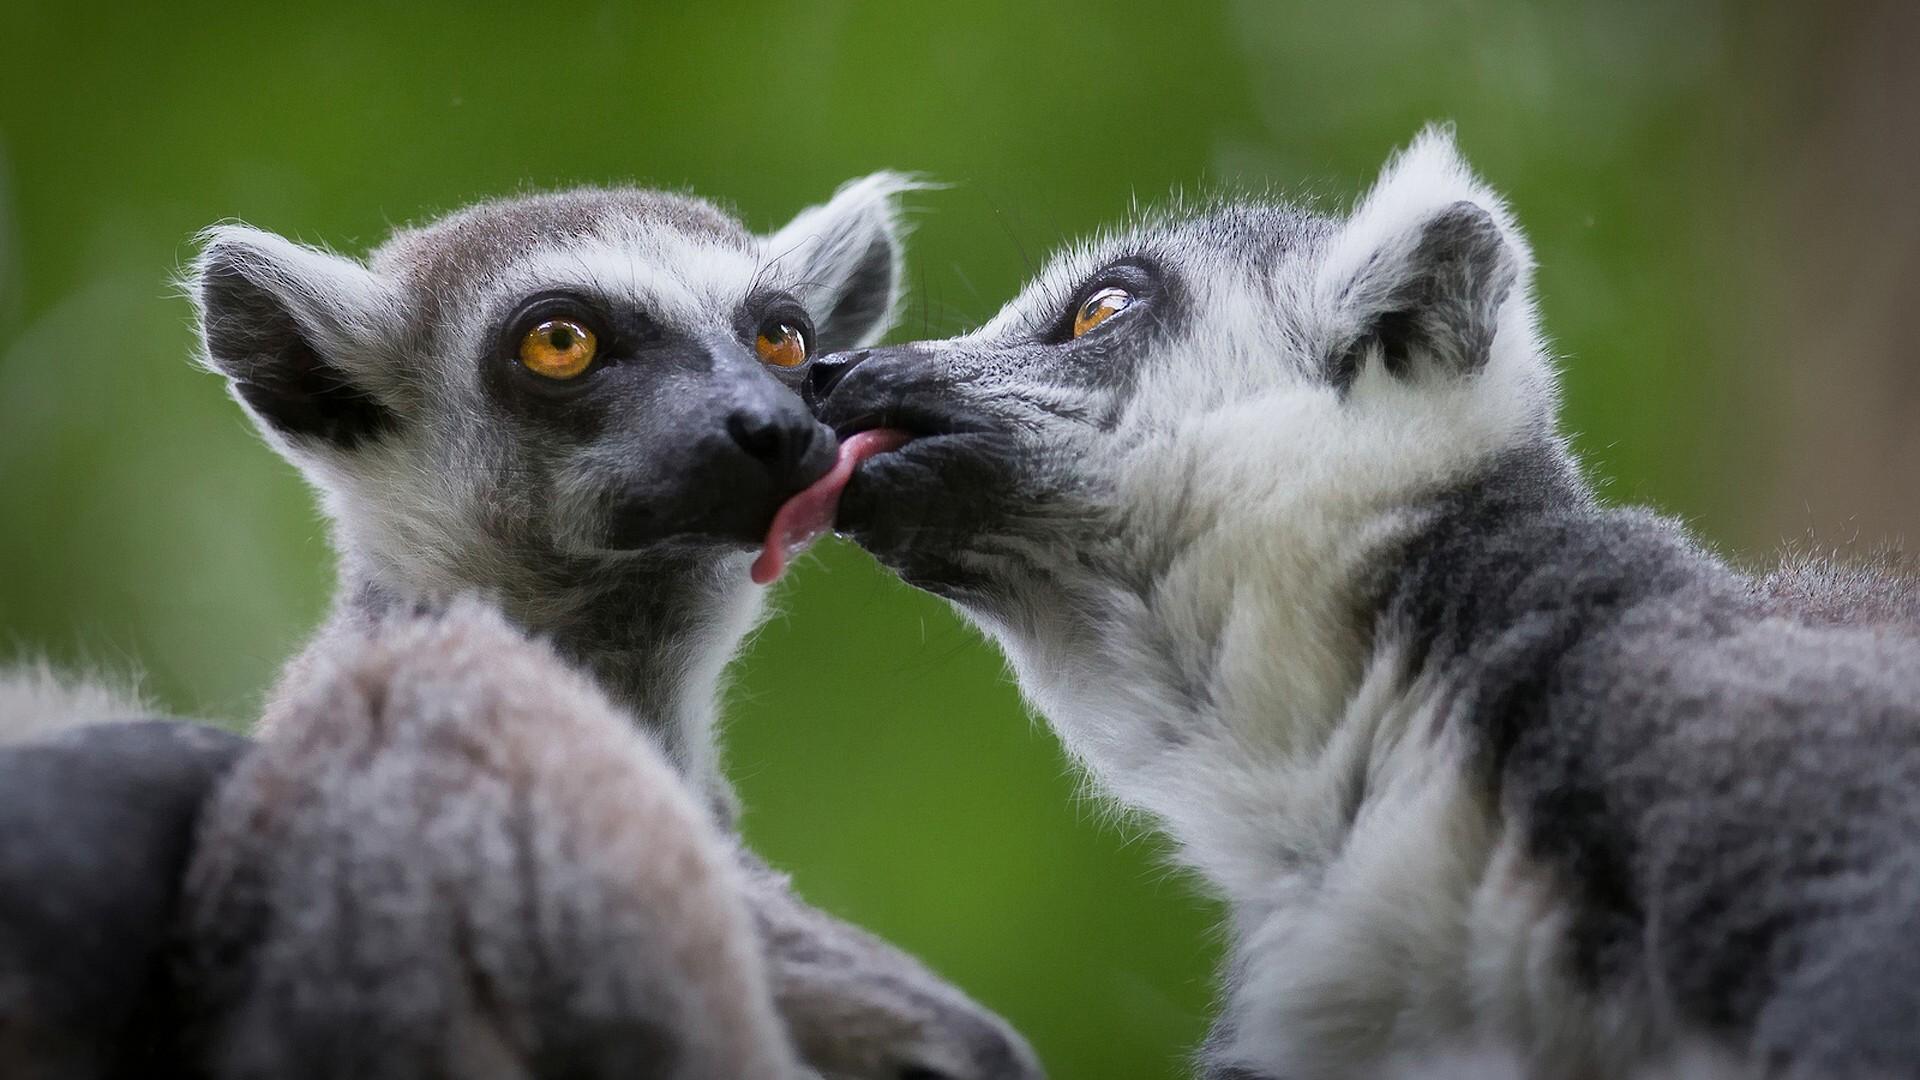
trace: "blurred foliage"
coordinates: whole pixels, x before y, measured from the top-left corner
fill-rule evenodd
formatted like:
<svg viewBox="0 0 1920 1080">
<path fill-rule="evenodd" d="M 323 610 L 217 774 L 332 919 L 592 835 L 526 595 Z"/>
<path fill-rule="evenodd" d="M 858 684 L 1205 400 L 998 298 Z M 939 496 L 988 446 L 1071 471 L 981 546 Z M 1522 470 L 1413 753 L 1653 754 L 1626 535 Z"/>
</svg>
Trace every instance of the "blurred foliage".
<svg viewBox="0 0 1920 1080">
<path fill-rule="evenodd" d="M 1116 0 L 1083 8 L 1013 0 L 944 5 L 607 4 L 541 8 L 525 4 L 109 5 L 12 1 L 0 24 L 16 59 L 0 75 L 0 646 L 145 672 L 169 707 L 238 719 L 324 609 L 330 583 L 325 531 L 297 477 L 254 438 L 216 380 L 189 368 L 189 312 L 170 282 L 202 226 L 230 217 L 357 252 L 392 228 L 484 196 L 528 188 L 623 180 L 687 188 L 736 206 L 753 227 L 770 229 L 850 176 L 883 167 L 919 170 L 954 186 L 916 197 L 912 308 L 899 337 L 953 332 L 989 315 L 1047 248 L 1175 189 L 1271 189 L 1339 206 L 1425 121 L 1453 119 L 1469 157 L 1512 198 L 1536 245 L 1547 325 L 1566 358 L 1570 424 L 1619 498 L 1648 498 L 1692 516 L 1709 536 L 1738 534 L 1742 482 L 1764 467 L 1769 448 L 1736 422 L 1740 339 L 1698 315 L 1740 295 L 1766 307 L 1742 224 L 1768 196 L 1752 162 L 1786 88 L 1767 80 L 1778 15 L 1758 6 L 1680 1 L 1600 5 L 1483 0 L 1388 5 Z M 1144 838 L 1086 798 L 1045 727 L 1028 719 L 997 658 L 941 605 L 889 581 L 858 553 L 830 544 L 798 573 L 739 670 L 728 743 L 752 838 L 815 901 L 909 946 L 1023 1027 L 1060 1077 L 1171 1077 L 1204 1031 L 1218 951 L 1217 914 Z"/>
</svg>

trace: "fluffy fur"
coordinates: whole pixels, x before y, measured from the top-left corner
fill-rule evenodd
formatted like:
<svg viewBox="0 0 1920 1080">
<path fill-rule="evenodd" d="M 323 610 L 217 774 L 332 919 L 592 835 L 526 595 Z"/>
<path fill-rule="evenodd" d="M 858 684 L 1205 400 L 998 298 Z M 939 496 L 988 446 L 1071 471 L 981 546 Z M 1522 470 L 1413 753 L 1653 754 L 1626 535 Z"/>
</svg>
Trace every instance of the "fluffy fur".
<svg viewBox="0 0 1920 1080">
<path fill-rule="evenodd" d="M 326 642 L 279 692 L 264 736 L 206 808 L 186 886 L 187 969 L 183 978 L 203 1012 L 192 1057 L 218 1077 L 606 1076 L 641 1077 L 797 1076 L 799 1071 L 773 1003 L 732 845 L 662 753 L 587 679 L 479 604 L 455 604 L 444 616 L 399 616 Z"/>
<path fill-rule="evenodd" d="M 720 770 L 715 707 L 724 668 L 763 611 L 746 566 L 777 505 L 827 469 L 834 442 L 794 395 L 801 371 L 770 368 L 754 354 L 755 335 L 771 321 L 801 324 L 813 345 L 866 343 L 883 332 L 898 302 L 901 229 L 896 199 L 912 182 L 884 172 L 852 183 L 771 236 L 755 236 L 708 202 L 643 190 L 582 190 L 481 204 L 395 236 L 363 263 L 235 225 L 212 230 L 193 274 L 209 366 L 221 374 L 271 443 L 299 467 L 320 494 L 342 562 L 334 619 L 289 675 L 289 686 L 309 685 L 301 665 L 327 662 L 330 640 L 350 641 L 388 614 L 478 591 L 586 674 L 657 745 L 724 826 L 731 827 L 733 798 Z M 896 948 L 801 905 L 782 879 L 741 849 L 737 876 L 767 959 L 773 997 L 810 1066 L 836 1077 L 1029 1077 L 1039 1072 L 1030 1050 L 1007 1025 Z M 603 356 L 576 380 L 560 385 L 520 366 L 514 346 L 553 307 L 593 325 Z M 265 730 L 277 742 L 308 710 L 276 701 Z M 298 889 L 275 900 L 297 912 Z"/>
<path fill-rule="evenodd" d="M 81 724 L 130 719 L 152 715 L 154 711 L 130 679 L 115 683 L 97 675 L 83 676 L 58 672 L 46 661 L 32 661 L 0 669 L 0 745 L 30 739 Z"/>
<path fill-rule="evenodd" d="M 1059 258 L 987 326 L 958 338 L 822 359 L 808 376 L 811 401 L 837 431 L 903 426 L 919 438 L 862 466 L 842 501 L 840 523 L 905 578 L 949 597 L 1003 646 L 1026 694 L 1107 792 L 1158 821 L 1231 908 L 1233 945 L 1223 1014 L 1203 1056 L 1210 1075 L 1241 1078 L 1369 1076 L 1449 1059 L 1543 1076 L 1911 1074 L 1920 1064 L 1920 953 L 1903 927 L 1920 896 L 1920 636 L 1910 580 L 1804 564 L 1758 580 L 1734 571 L 1661 516 L 1599 505 L 1556 429 L 1555 379 L 1530 300 L 1531 256 L 1506 206 L 1465 168 L 1445 131 L 1429 131 L 1395 160 L 1349 214 L 1332 218 L 1282 204 L 1244 202 L 1159 214 Z M 1098 290 L 1119 287 L 1133 304 L 1079 337 L 1073 313 Z"/>
</svg>

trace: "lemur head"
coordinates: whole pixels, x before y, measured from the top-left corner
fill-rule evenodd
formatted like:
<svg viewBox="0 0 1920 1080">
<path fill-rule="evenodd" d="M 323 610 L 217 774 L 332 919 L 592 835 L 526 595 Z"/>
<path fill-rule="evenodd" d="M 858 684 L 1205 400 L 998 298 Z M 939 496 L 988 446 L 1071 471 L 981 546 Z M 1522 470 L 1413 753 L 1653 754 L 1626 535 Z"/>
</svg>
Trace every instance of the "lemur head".
<svg viewBox="0 0 1920 1080">
<path fill-rule="evenodd" d="M 911 184 L 885 172 L 854 182 L 772 235 L 755 236 L 715 206 L 690 197 L 640 189 L 580 190 L 488 202 L 395 235 L 362 263 L 239 225 L 212 228 L 192 274 L 207 359 L 272 443 L 320 489 L 345 553 L 391 585 L 438 594 L 476 587 L 538 596 L 555 582 L 603 575 L 611 562 L 709 566 L 756 541 L 779 502 L 829 467 L 834 439 L 809 416 L 793 391 L 813 352 L 861 346 L 887 329 L 899 292 L 901 245 L 896 196 Z"/>
<path fill-rule="evenodd" d="M 1261 559 L 1314 557 L 1299 546 L 1313 534 L 1365 527 L 1377 512 L 1510 444 L 1550 429 L 1554 393 L 1528 299 L 1530 256 L 1503 203 L 1470 175 L 1443 130 L 1428 131 L 1397 157 L 1351 213 L 1334 218 L 1282 203 L 1228 202 L 1162 212 L 1058 257 L 986 326 L 957 338 L 821 358 L 809 373 L 807 392 L 819 415 L 843 436 L 870 428 L 904 429 L 913 441 L 864 461 L 843 493 L 837 524 L 910 581 L 950 596 L 992 621 L 1046 620 L 1078 579 L 1116 583 L 1139 593 L 1178 568 L 1194 539 L 1231 534 Z"/>
</svg>

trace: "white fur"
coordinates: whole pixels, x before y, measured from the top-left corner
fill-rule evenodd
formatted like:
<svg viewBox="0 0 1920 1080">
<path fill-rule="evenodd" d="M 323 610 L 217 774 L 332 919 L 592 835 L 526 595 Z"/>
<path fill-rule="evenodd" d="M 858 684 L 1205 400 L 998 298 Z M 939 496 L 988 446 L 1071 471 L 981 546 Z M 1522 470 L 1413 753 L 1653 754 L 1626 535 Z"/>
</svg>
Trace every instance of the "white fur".
<svg viewBox="0 0 1920 1080">
<path fill-rule="evenodd" d="M 764 265 L 750 252 L 699 241 L 673 230 L 650 230 L 600 237 L 587 241 L 562 236 L 547 248 L 533 252 L 506 277 L 489 285 L 498 307 L 536 290 L 559 289 L 618 299 L 649 313 L 658 321 L 679 327 L 706 330 L 731 339 L 730 316 Z M 473 320 L 477 327 L 506 313 L 495 309 Z M 770 275 L 767 285 L 785 284 Z"/>
<path fill-rule="evenodd" d="M 34 661 L 0 669 L 0 744 L 21 741 L 79 725 L 140 718 L 153 715 L 152 707 L 140 693 L 132 679 L 114 683 L 97 674 L 85 677 L 58 672 L 46 661 Z"/>
</svg>

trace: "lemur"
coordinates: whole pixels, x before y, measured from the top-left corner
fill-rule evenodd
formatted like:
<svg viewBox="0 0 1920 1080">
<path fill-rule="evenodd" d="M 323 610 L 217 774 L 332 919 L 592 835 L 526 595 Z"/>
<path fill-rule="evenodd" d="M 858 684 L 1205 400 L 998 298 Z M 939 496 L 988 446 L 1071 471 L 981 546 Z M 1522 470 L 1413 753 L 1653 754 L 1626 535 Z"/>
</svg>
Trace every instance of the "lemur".
<svg viewBox="0 0 1920 1080">
<path fill-rule="evenodd" d="M 1025 694 L 1105 793 L 1165 828 L 1184 863 L 1229 902 L 1231 945 L 1222 1013 L 1200 1057 L 1205 1076 L 1292 1079 L 1426 1073 L 1448 1059 L 1467 1075 L 1614 1077 L 1641 1075 L 1916 1076 L 1920 1059 L 1920 588 L 1903 577 L 1809 563 L 1757 578 L 1734 569 L 1669 517 L 1600 502 L 1557 422 L 1556 368 L 1536 322 L 1530 249 L 1506 204 L 1468 170 L 1445 130 L 1431 129 L 1395 158 L 1351 212 L 1331 215 L 1268 200 L 1165 209 L 1057 258 L 986 326 L 955 338 L 818 358 L 806 378 L 809 401 L 844 440 L 840 468 L 796 500 L 795 536 L 832 521 L 908 581 L 947 598 L 1002 646 Z"/>
<path fill-rule="evenodd" d="M 584 190 L 486 203 L 392 238 L 367 265 L 237 225 L 213 230 L 192 277 L 207 356 L 268 439 L 321 490 L 342 558 L 333 618 L 284 678 L 297 695 L 312 665 L 333 669 L 383 615 L 478 590 L 592 676 L 622 714 L 635 717 L 724 829 L 731 826 L 732 796 L 718 770 L 713 717 L 721 670 L 761 610 L 760 591 L 743 580 L 749 543 L 779 500 L 832 461 L 831 438 L 801 408 L 791 386 L 809 352 L 871 339 L 889 323 L 899 292 L 900 230 L 895 202 L 909 181 L 884 173 L 853 183 L 771 236 L 755 237 L 708 202 L 642 190 Z M 152 871 L 116 898 L 114 1005 L 34 1018 L 22 1002 L 83 997 L 103 969 L 51 960 L 30 949 L 0 955 L 0 1006 L 27 1068 L 75 1076 L 83 1056 L 34 1055 L 35 1046 L 122 1042 L 152 1027 L 140 994 L 201 800 L 245 749 L 232 739 L 201 759 L 206 733 L 138 723 L 92 727 L 51 748 L 19 742 L 0 749 L 0 771 L 23 779 L 0 797 L 0 819 L 38 821 L 75 811 L 101 868 Z M 1033 1054 L 1008 1026 L 894 947 L 803 905 L 773 871 L 735 844 L 738 873 L 783 1021 L 808 1064 L 831 1077 L 1037 1077 Z M 38 727 L 138 714 L 141 708 L 31 674 L 0 677 L 0 740 L 12 742 Z M 72 912 L 100 892 L 101 876 L 56 850 L 16 843 L 0 870 Z M 273 882 L 349 853 L 262 844 L 240 849 L 267 862 L 225 876 Z M 276 908 L 254 914 L 325 936 L 316 913 Z M 284 982 L 273 951 L 226 954 Z M 75 776 L 126 804 L 117 815 L 92 806 Z M 281 719 L 267 724 L 267 745 L 299 739 Z M 275 700 L 268 717 L 306 717 L 296 701 Z M 144 805 L 159 808 L 132 830 L 113 826 Z M 15 928 L 74 929 L 74 920 L 53 917 Z M 543 878 L 564 880 L 568 867 L 541 865 Z"/>
<path fill-rule="evenodd" d="M 853 182 L 770 235 L 755 236 L 710 202 L 640 189 L 585 189 L 486 202 L 391 237 L 363 263 L 236 224 L 212 229 L 191 274 L 208 366 L 222 375 L 266 439 L 318 490 L 339 555 L 339 589 L 330 623 L 291 674 L 384 612 L 478 591 L 588 674 L 625 714 L 635 717 L 729 832 L 734 799 L 719 769 L 714 720 L 722 670 L 763 612 L 763 590 L 746 580 L 751 549 L 777 505 L 834 463 L 834 441 L 795 393 L 806 361 L 816 351 L 860 346 L 885 332 L 900 301 L 902 231 L 897 199 L 913 181 L 882 172 Z M 1034 1054 L 1008 1025 L 897 949 L 800 903 L 782 877 L 738 846 L 748 908 L 766 952 L 775 999 L 805 1062 L 827 1075 L 853 1077 L 1037 1077 Z M 298 714 L 281 702 L 269 714 Z"/>
</svg>

